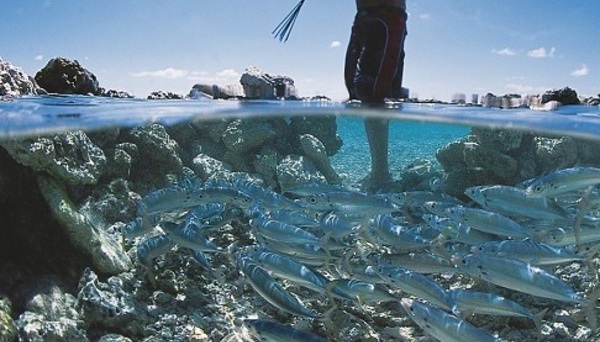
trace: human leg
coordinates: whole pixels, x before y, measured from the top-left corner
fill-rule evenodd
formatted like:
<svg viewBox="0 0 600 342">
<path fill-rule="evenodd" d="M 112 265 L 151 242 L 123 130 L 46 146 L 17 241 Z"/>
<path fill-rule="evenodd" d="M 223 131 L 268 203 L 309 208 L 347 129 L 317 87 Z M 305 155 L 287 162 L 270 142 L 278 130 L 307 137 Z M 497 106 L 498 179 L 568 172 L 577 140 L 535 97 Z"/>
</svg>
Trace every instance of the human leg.
<svg viewBox="0 0 600 342">
<path fill-rule="evenodd" d="M 389 120 L 382 118 L 372 118 L 367 117 L 365 120 L 365 128 L 371 156 L 371 170 L 366 184 L 367 190 L 380 190 L 385 184 L 391 180 L 388 165 Z"/>
</svg>

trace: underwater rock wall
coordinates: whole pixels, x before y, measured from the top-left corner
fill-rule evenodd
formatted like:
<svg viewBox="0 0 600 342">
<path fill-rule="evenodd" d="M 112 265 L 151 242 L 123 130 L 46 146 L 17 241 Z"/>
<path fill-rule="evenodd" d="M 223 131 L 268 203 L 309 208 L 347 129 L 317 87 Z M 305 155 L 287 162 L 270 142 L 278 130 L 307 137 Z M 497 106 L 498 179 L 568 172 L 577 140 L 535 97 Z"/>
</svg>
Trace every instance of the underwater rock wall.
<svg viewBox="0 0 600 342">
<path fill-rule="evenodd" d="M 600 142 L 593 143 L 588 140 L 581 140 L 570 137 L 552 136 L 541 136 L 535 133 L 510 130 L 473 127 L 469 136 L 453 142 L 437 151 L 436 158 L 445 172 L 442 190 L 455 197 L 465 199 L 464 190 L 470 186 L 495 184 L 514 185 L 542 174 L 576 165 L 600 166 Z"/>
</svg>

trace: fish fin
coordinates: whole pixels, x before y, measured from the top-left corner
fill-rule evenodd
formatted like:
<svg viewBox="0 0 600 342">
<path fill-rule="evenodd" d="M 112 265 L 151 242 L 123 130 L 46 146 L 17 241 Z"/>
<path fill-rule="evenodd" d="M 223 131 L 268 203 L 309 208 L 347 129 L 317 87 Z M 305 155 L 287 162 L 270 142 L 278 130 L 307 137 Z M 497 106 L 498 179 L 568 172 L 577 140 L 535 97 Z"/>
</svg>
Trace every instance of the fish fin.
<svg viewBox="0 0 600 342">
<path fill-rule="evenodd" d="M 538 336 L 538 342 L 539 340 L 540 342 L 543 337 L 541 329 L 542 329 L 542 321 L 544 317 L 548 310 L 548 308 L 546 308 L 531 317 L 535 325 Z"/>
<path fill-rule="evenodd" d="M 338 310 L 338 306 L 336 302 L 334 300 L 333 302 L 333 306 L 324 313 L 318 320 L 324 322 L 333 322 L 332 317 L 333 313 L 337 310 Z"/>
</svg>

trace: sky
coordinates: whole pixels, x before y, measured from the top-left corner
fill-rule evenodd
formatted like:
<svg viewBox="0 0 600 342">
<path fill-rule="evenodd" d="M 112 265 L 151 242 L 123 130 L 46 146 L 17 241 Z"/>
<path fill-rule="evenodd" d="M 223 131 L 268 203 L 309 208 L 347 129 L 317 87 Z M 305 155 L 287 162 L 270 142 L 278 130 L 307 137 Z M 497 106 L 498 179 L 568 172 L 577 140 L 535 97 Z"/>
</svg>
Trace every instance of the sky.
<svg viewBox="0 0 600 342">
<path fill-rule="evenodd" d="M 236 84 L 247 67 L 254 66 L 270 74 L 286 75 L 293 79 L 300 96 L 324 95 L 339 101 L 347 98 L 343 77 L 344 56 L 355 11 L 355 2 L 350 0 L 306 0 L 288 42 L 282 43 L 272 37 L 271 32 L 299 0 L 2 0 L 2 31 L 0 35 L 0 58 L 22 68 L 28 74 L 33 76 L 51 59 L 59 56 L 78 61 L 96 76 L 103 88 L 127 91 L 140 98 L 160 89 L 186 95 L 195 83 L 227 85 Z M 600 11 L 600 0 L 407 0 L 409 17 L 404 78 L 404 86 L 410 89 L 411 97 L 428 98 L 448 101 L 455 93 L 474 94 L 536 94 L 569 86 L 585 97 L 600 94 L 600 50 L 597 15 Z"/>
</svg>

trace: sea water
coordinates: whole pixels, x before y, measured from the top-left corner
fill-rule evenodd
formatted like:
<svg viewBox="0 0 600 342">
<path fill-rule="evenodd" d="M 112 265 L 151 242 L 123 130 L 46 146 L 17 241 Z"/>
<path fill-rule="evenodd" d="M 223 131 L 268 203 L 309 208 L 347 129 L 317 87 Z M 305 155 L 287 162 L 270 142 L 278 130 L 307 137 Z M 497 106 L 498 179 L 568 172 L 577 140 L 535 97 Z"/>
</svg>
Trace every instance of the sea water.
<svg viewBox="0 0 600 342">
<path fill-rule="evenodd" d="M 210 260 L 214 269 L 204 271 L 182 247 L 155 258 L 151 274 L 142 272 L 138 264 L 132 261 L 135 272 L 108 279 L 114 270 L 101 274 L 97 261 L 82 257 L 69 236 L 57 227 L 66 223 L 60 212 L 49 210 L 47 202 L 60 208 L 71 205 L 95 228 L 113 234 L 123 229 L 124 221 L 136 217 L 135 205 L 143 196 L 169 184 L 146 183 L 133 185 L 104 178 L 85 184 L 57 184 L 52 194 L 69 194 L 59 203 L 52 203 L 53 197 L 42 197 L 36 187 L 48 189 L 48 177 L 35 160 L 24 158 L 24 167 L 5 159 L 0 167 L 0 186 L 3 222 L 0 226 L 0 295 L 10 298 L 13 307 L 12 314 L 20 329 L 27 329 L 27 319 L 18 317 L 28 310 L 35 311 L 36 306 L 30 298 L 39 294 L 37 301 L 54 300 L 59 307 L 75 308 L 75 298 L 56 296 L 61 290 L 78 298 L 80 311 L 73 320 L 84 320 L 89 338 L 112 332 L 135 339 L 150 336 L 183 341 L 193 335 L 201 341 L 204 333 L 210 341 L 236 340 L 225 336 L 241 328 L 233 321 L 253 317 L 274 319 L 334 340 L 371 341 L 413 340 L 424 334 L 419 330 L 394 330 L 411 325 L 398 306 L 364 306 L 360 308 L 344 303 L 352 319 L 344 322 L 339 314 L 334 325 L 312 323 L 278 312 L 244 285 L 243 278 L 228 258 L 215 255 Z M 600 143 L 600 106 L 567 106 L 548 112 L 520 109 L 507 110 L 440 104 L 393 103 L 381 108 L 331 102 L 277 101 L 144 100 L 102 98 L 82 96 L 28 96 L 0 103 L 0 143 L 23 140 L 33 141 L 76 130 L 82 130 L 96 139 L 105 132 L 126 131 L 155 123 L 174 129 L 190 124 L 197 128 L 222 120 L 242 119 L 246 121 L 280 118 L 335 116 L 336 132 L 343 144 L 330 158 L 331 166 L 339 175 L 343 186 L 356 190 L 370 169 L 370 155 L 364 128 L 364 118 L 368 116 L 390 120 L 389 161 L 392 179 L 399 181 L 408 175 L 436 178 L 436 182 L 419 183 L 418 190 L 440 191 L 439 181 L 443 182 L 449 170 L 443 170 L 437 159 L 439 151 L 454 143 L 477 145 L 477 140 L 468 140 L 473 128 L 489 130 L 503 139 L 518 131 L 526 134 L 539 145 L 545 162 L 557 168 L 571 167 L 581 161 L 567 157 L 571 150 L 560 150 L 576 139 L 588 155 L 593 155 Z M 549 307 L 555 314 L 546 316 L 545 335 L 554 340 L 565 338 L 570 341 L 599 341 L 598 335 L 590 332 L 576 306 L 518 297 L 521 303 L 537 313 Z M 508 341 L 533 341 L 538 337 L 534 328 L 525 324 L 508 324 L 502 320 L 494 325 L 494 318 L 481 316 L 472 322 Z M 576 278 L 572 285 L 583 291 L 592 290 L 597 282 L 584 266 L 575 265 L 555 270 L 564 279 Z M 212 237 L 223 248 L 237 246 L 236 236 L 248 234 L 245 224 L 237 223 L 233 227 Z M 127 303 L 117 305 L 113 315 L 103 316 L 111 301 L 111 295 L 148 305 L 139 312 L 128 312 Z M 326 310 L 313 293 L 291 286 L 286 288 L 321 312 Z M 441 282 L 444 288 L 472 286 L 456 277 L 431 277 Z M 167 166 L 158 164 L 138 164 L 131 166 L 144 169 L 139 174 L 154 173 Z M 476 180 L 483 184 L 497 184 L 501 169 L 487 178 Z M 139 238 L 122 246 L 132 255 L 143 239 Z M 502 169 L 510 165 L 487 160 L 487 164 Z M 106 207 L 113 207 L 112 216 L 99 217 Z M 519 165 L 519 169 L 532 176 L 537 175 L 525 165 Z M 104 291 L 98 298 L 86 291 L 99 288 Z M 119 148 L 134 155 L 135 147 L 125 145 Z M 504 148 L 504 153 L 516 159 L 517 151 Z M 121 143 L 123 139 L 113 132 L 112 143 Z M 49 311 L 43 320 L 52 322 L 55 313 Z M 600 160 L 586 160 L 588 165 L 599 167 Z M 25 154 L 29 152 L 16 149 L 12 153 Z M 2 158 L 10 158 L 5 151 L 0 151 Z M 33 145 L 28 148 L 44 148 L 43 144 Z M 503 295 L 508 296 L 516 293 L 504 290 Z M 114 150 L 114 146 L 101 146 L 106 150 Z M 561 164 L 563 160 L 570 160 L 572 165 Z M 70 338 L 82 336 L 72 331 Z M 172 184 L 183 180 L 169 178 Z M 567 329 L 560 322 L 571 322 Z M 478 287 L 487 292 L 490 287 Z M 81 155 L 83 161 L 91 156 Z M 178 151 L 183 155 L 192 151 Z M 418 188 L 401 188 L 410 191 Z"/>
</svg>

